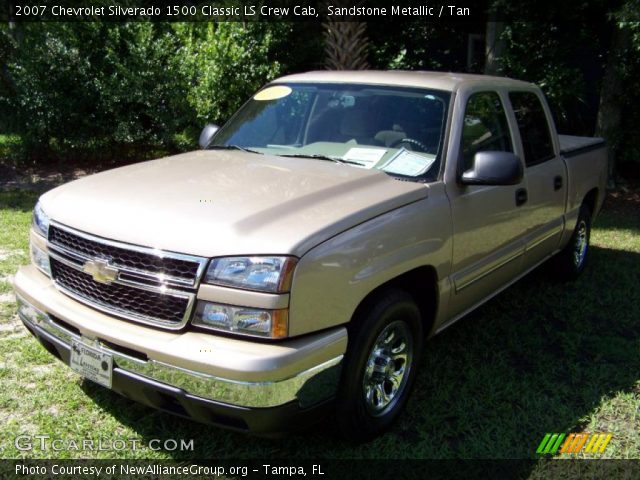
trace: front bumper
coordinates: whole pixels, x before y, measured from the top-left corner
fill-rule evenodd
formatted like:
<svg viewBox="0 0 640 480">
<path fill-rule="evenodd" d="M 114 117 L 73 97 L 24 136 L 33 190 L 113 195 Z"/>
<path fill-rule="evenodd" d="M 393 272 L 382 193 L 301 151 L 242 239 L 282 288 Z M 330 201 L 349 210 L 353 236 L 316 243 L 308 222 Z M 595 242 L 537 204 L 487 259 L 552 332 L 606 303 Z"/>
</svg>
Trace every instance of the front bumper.
<svg viewBox="0 0 640 480">
<path fill-rule="evenodd" d="M 304 338 L 271 344 L 258 343 L 193 332 L 176 333 L 159 331 L 111 317 L 78 303 L 59 292 L 48 278 L 29 265 L 19 271 L 14 281 L 19 307 L 19 315 L 25 325 L 51 353 L 69 365 L 71 340 L 80 340 L 112 356 L 114 362 L 112 389 L 124 396 L 159 409 L 207 423 L 258 433 L 277 433 L 294 429 L 319 418 L 318 409 L 328 407 L 336 392 L 347 335 L 340 329 Z M 193 348 L 208 339 L 210 348 L 202 348 L 194 355 Z M 176 350 L 179 345 L 190 347 L 184 351 Z"/>
</svg>

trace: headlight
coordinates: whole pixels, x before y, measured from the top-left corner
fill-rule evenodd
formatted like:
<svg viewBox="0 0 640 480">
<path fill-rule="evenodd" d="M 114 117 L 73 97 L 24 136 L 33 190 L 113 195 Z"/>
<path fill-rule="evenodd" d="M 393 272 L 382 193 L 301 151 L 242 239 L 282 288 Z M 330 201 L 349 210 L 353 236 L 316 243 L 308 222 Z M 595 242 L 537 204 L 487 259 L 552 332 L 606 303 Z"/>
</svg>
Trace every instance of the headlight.
<svg viewBox="0 0 640 480">
<path fill-rule="evenodd" d="M 289 292 L 297 259 L 293 257 L 281 256 L 260 256 L 258 257 L 228 257 L 213 259 L 205 277 L 205 282 L 218 285 L 275 293 Z"/>
<path fill-rule="evenodd" d="M 230 306 L 203 301 L 199 301 L 193 324 L 214 330 L 275 339 L 286 337 L 288 332 L 288 309 L 274 310 L 269 310 Z"/>
<path fill-rule="evenodd" d="M 40 202 L 38 202 L 35 207 L 33 213 L 33 225 L 36 231 L 42 235 L 46 238 L 48 237 L 49 222 L 49 218 L 44 212 L 41 206 Z"/>
<path fill-rule="evenodd" d="M 30 248 L 31 260 L 34 265 L 45 274 L 50 277 L 51 275 L 51 271 L 49 257 L 47 252 L 43 250 L 32 241 L 31 240 Z"/>
</svg>

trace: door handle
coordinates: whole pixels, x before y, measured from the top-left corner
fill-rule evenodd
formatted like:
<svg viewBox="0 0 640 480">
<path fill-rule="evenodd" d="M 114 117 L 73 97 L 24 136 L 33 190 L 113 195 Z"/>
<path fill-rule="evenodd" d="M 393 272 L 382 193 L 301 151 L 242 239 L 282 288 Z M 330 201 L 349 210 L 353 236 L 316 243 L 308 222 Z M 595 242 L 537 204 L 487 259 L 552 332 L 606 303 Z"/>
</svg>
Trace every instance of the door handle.
<svg viewBox="0 0 640 480">
<path fill-rule="evenodd" d="M 516 190 L 515 194 L 516 206 L 520 206 L 527 202 L 528 196 L 527 191 L 525 188 L 521 188 L 517 190 Z"/>
<path fill-rule="evenodd" d="M 554 186 L 554 190 L 556 191 L 561 189 L 563 185 L 563 180 L 562 176 L 558 176 L 560 175 L 556 176 L 555 175 L 553 184 Z"/>
</svg>

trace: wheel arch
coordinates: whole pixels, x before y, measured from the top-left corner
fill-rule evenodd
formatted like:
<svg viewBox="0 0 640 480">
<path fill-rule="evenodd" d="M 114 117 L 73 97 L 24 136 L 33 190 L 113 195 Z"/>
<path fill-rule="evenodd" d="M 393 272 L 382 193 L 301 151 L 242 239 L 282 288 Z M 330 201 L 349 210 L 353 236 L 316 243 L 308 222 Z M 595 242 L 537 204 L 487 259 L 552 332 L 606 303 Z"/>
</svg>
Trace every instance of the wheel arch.
<svg viewBox="0 0 640 480">
<path fill-rule="evenodd" d="M 429 336 L 435 321 L 438 304 L 438 281 L 437 272 L 434 266 L 428 266 L 421 266 L 403 273 L 391 279 L 376 287 L 363 298 L 356 308 L 349 324 L 350 327 L 355 327 L 354 319 L 357 319 L 362 311 L 366 310 L 383 292 L 393 289 L 399 289 L 410 295 L 420 311 L 424 335 Z"/>
<path fill-rule="evenodd" d="M 599 190 L 596 186 L 585 195 L 583 199 L 582 204 L 588 207 L 593 218 L 597 213 L 597 209 L 599 197 Z"/>
</svg>

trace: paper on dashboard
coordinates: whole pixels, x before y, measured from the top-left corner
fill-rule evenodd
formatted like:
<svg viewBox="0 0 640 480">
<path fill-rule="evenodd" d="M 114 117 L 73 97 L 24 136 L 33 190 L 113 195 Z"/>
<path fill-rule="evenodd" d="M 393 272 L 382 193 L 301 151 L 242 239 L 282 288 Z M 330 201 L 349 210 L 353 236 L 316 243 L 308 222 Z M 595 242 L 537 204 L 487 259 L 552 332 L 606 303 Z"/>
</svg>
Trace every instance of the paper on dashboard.
<svg viewBox="0 0 640 480">
<path fill-rule="evenodd" d="M 383 157 L 387 150 L 386 149 L 372 148 L 350 148 L 348 152 L 342 157 L 345 160 L 356 162 L 362 164 L 362 167 L 369 169 L 371 168 Z"/>
<path fill-rule="evenodd" d="M 414 153 L 403 148 L 381 168 L 384 171 L 389 173 L 407 176 L 418 176 L 423 174 L 428 171 L 435 161 L 436 159 L 435 155 L 429 155 Z"/>
</svg>

